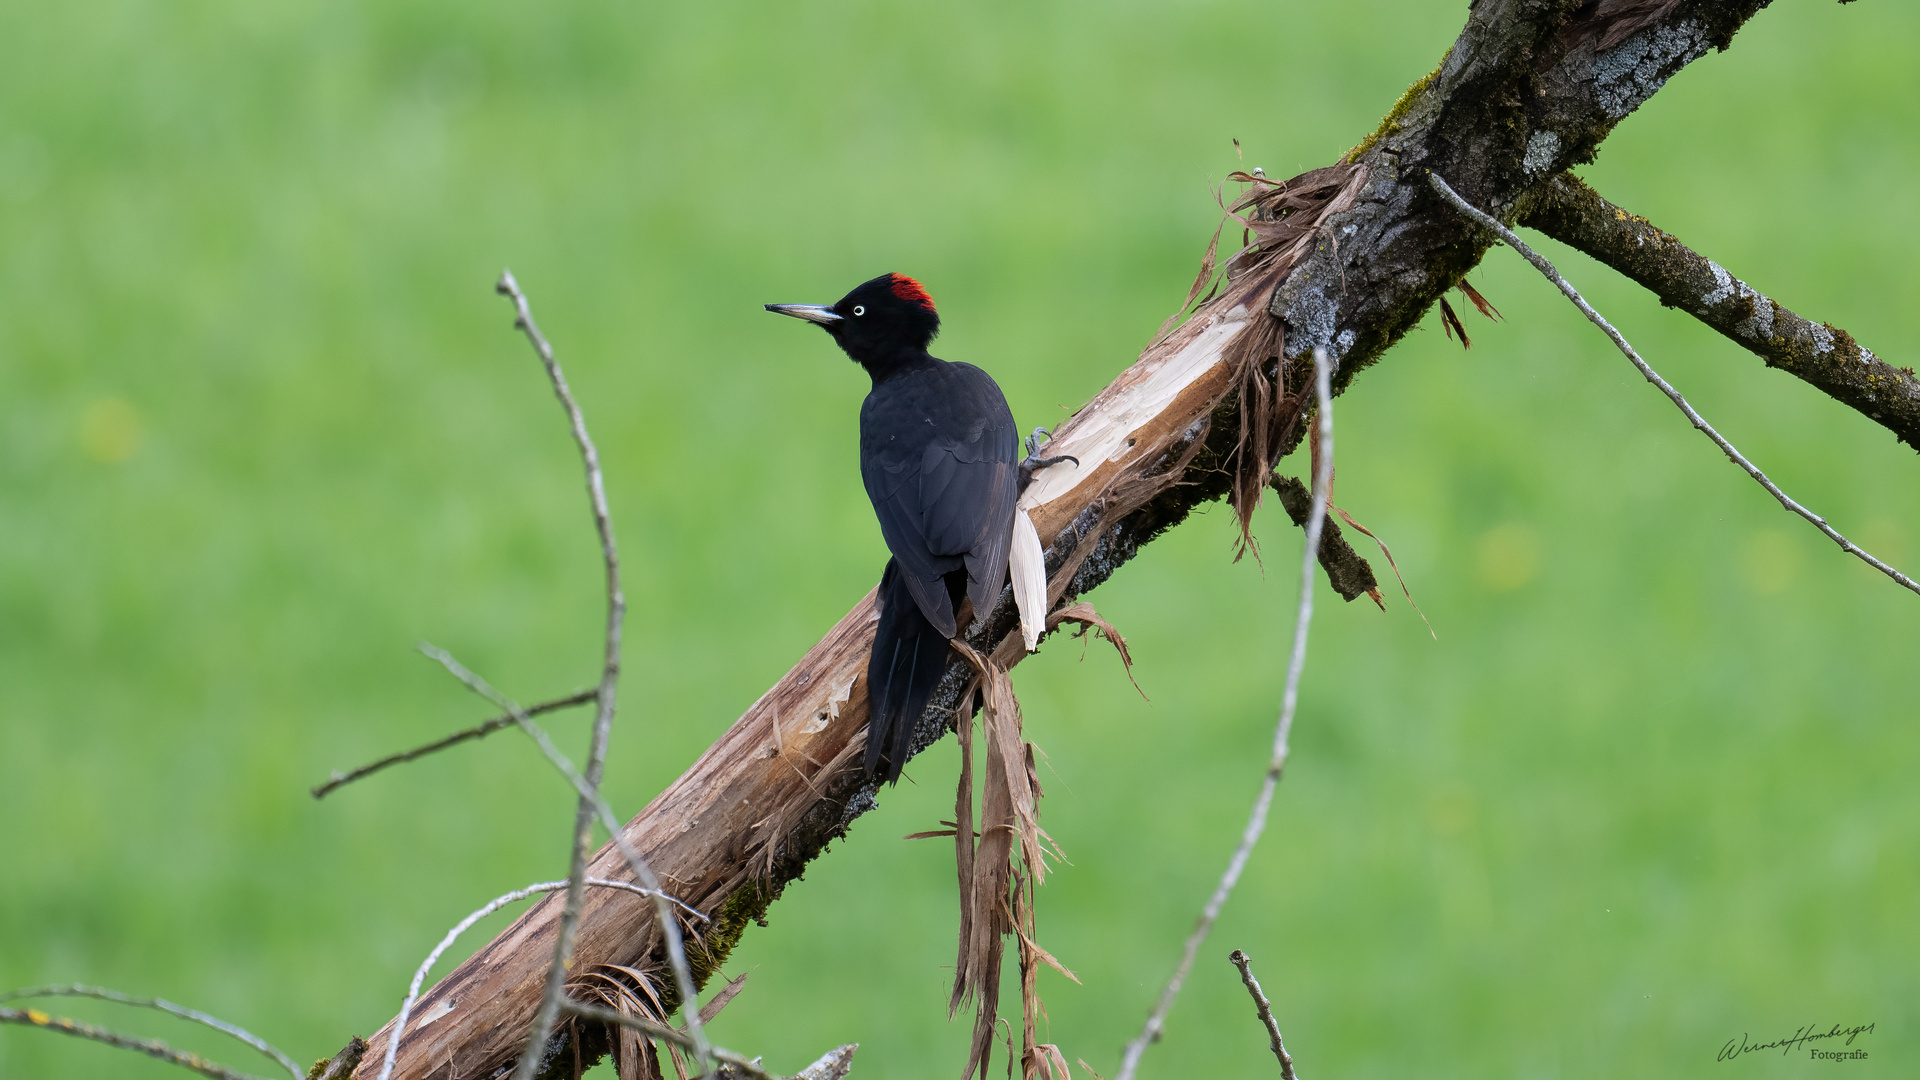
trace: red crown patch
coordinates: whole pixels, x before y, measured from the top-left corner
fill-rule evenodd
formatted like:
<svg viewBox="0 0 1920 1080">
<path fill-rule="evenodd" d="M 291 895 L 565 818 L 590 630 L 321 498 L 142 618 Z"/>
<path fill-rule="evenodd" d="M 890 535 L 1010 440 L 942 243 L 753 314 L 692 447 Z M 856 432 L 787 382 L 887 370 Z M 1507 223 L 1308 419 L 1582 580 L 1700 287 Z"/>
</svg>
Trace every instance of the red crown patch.
<svg viewBox="0 0 1920 1080">
<path fill-rule="evenodd" d="M 891 290 L 893 294 L 901 300 L 916 304 L 930 312 L 935 310 L 934 303 L 921 284 L 911 278 L 898 274 L 892 274 Z"/>
</svg>

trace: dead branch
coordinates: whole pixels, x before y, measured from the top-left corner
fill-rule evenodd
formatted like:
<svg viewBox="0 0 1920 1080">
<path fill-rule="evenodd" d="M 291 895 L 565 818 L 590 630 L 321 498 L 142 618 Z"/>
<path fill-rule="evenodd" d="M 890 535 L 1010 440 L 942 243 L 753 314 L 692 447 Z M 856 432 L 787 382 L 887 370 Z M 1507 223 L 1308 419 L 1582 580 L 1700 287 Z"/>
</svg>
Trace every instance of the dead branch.
<svg viewBox="0 0 1920 1080">
<path fill-rule="evenodd" d="M 1591 256 L 1656 293 L 1665 305 L 1684 311 L 1761 358 L 1770 367 L 1784 370 L 1891 431 L 1899 440 L 1920 451 L 1920 382 L 1911 368 L 1897 368 L 1876 356 L 1841 328 L 1811 322 L 1784 307 L 1649 222 L 1610 203 L 1571 173 L 1562 173 L 1548 182 L 1523 210 L 1517 221 Z"/>
<path fill-rule="evenodd" d="M 344 773 L 336 772 L 325 782 L 311 789 L 311 796 L 317 800 L 346 785 L 393 765 L 405 763 L 464 742 L 480 738 L 516 724 L 512 715 L 502 715 L 429 743 L 384 757 Z M 597 688 L 525 707 L 526 715 L 531 716 L 598 701 L 599 693 Z"/>
<path fill-rule="evenodd" d="M 1283 1080 L 1297 1080 L 1292 1059 L 1287 1052 L 1270 1003 L 1256 978 L 1251 971 L 1250 959 L 1244 951 L 1236 949 L 1229 954 L 1230 961 L 1238 968 L 1243 982 L 1256 1006 L 1257 1015 L 1265 1027 L 1270 1037 L 1270 1047 L 1280 1064 Z"/>
<path fill-rule="evenodd" d="M 1369 167 L 1369 185 L 1357 205 L 1328 224 L 1339 245 L 1323 241 L 1274 293 L 1269 309 L 1285 326 L 1285 357 L 1303 360 L 1314 346 L 1326 347 L 1339 363 L 1336 395 L 1421 319 L 1429 307 L 1479 263 L 1492 237 L 1447 211 L 1425 181 L 1425 170 L 1440 172 L 1468 200 L 1503 219 L 1554 176 L 1591 156 L 1615 126 L 1696 58 L 1725 46 L 1766 0 L 1680 0 L 1653 5 L 1583 3 L 1578 0 L 1482 0 L 1472 5 L 1464 31 L 1436 69 L 1407 92 L 1384 120 L 1346 159 Z"/>
<path fill-rule="evenodd" d="M 61 1017 L 52 1016 L 40 1010 L 0 1007 L 0 1023 L 20 1024 L 54 1031 L 124 1049 L 132 1050 L 217 1080 L 264 1080 L 259 1077 L 231 1070 L 189 1052 L 177 1050 L 160 1040 L 143 1039 L 122 1035 L 104 1028 Z"/>
<path fill-rule="evenodd" d="M 421 651 L 435 659 L 465 685 L 507 711 L 553 765 L 571 785 L 609 833 L 612 846 L 644 888 L 627 883 L 607 883 L 652 899 L 655 913 L 666 932 L 665 943 L 674 970 L 682 987 L 690 981 L 679 919 L 671 909 L 675 905 L 710 923 L 707 916 L 663 891 L 651 868 L 623 835 L 617 819 L 595 785 L 582 775 L 524 710 L 440 648 L 422 642 Z M 695 1008 L 696 996 L 690 990 L 681 998 L 689 1030 L 696 1045 L 703 1045 L 702 1016 Z M 570 877 L 567 883 L 570 894 L 584 884 L 604 880 L 591 877 L 582 879 Z M 391 1051 L 380 1080 L 391 1076 L 392 1058 Z M 564 973 L 572 964 L 556 960 L 556 964 Z M 396 1032 L 405 1028 L 399 1017 L 394 1024 Z"/>
<path fill-rule="evenodd" d="M 306 1080 L 349 1080 L 370 1048 L 365 1040 L 356 1036 L 332 1059 L 317 1063 L 309 1073 Z"/>
<path fill-rule="evenodd" d="M 1369 595 L 1377 604 L 1381 603 L 1377 580 L 1370 565 L 1344 537 L 1338 524 L 1329 514 L 1322 514 L 1322 536 L 1318 557 L 1329 583 L 1349 603 L 1361 595 Z M 1305 528 L 1313 498 L 1306 485 L 1296 478 L 1275 475 L 1269 482 L 1295 526 Z"/>
<path fill-rule="evenodd" d="M 615 706 L 615 692 L 619 670 L 618 645 L 624 613 L 624 599 L 619 586 L 618 564 L 597 456 L 580 412 L 550 347 L 535 325 L 526 301 L 510 272 L 505 272 L 496 289 L 511 298 L 517 308 L 516 326 L 525 332 L 545 366 L 556 393 L 568 415 L 585 464 L 593 513 L 602 544 L 607 578 L 608 608 L 605 663 L 597 695 L 597 709 L 585 774 L 586 789 L 579 794 L 572 835 L 568 887 L 540 1001 L 513 1074 L 515 1080 L 530 1080 L 545 1056 L 549 1034 L 559 1016 L 577 926 L 586 873 L 586 853 L 593 814 L 593 794 L 600 782 Z M 394 1055 L 390 1044 L 381 1080 L 390 1074 Z M 521 709 L 508 709 L 518 723 L 525 725 Z M 396 1023 L 393 1043 L 397 1045 L 400 1027 Z"/>
<path fill-rule="evenodd" d="M 1466 196 L 1505 215 L 1569 165 L 1588 158 L 1613 127 L 1694 59 L 1727 43 L 1763 0 L 1677 0 L 1628 26 L 1614 5 L 1583 5 L 1577 0 L 1478 0 L 1461 35 L 1436 70 L 1409 90 L 1377 129 L 1344 159 L 1364 180 L 1344 209 L 1315 216 L 1314 227 L 1286 242 L 1292 264 L 1228 262 L 1246 273 L 1229 279 L 1060 428 L 1043 452 L 1079 459 L 1041 471 L 1021 500 L 1046 548 L 1049 604 L 1079 596 L 1100 584 L 1149 541 L 1228 489 L 1236 463 L 1279 458 L 1303 433 L 1274 398 L 1302 396 L 1311 350 L 1324 347 L 1337 365 L 1331 392 L 1342 392 L 1480 260 L 1492 236 L 1448 208 L 1423 179 L 1428 168 L 1449 176 Z M 808 862 L 875 802 L 856 766 L 868 713 L 861 673 L 873 633 L 872 595 L 861 601 L 691 767 L 624 828 L 621 837 L 688 901 L 716 919 L 687 949 L 694 987 L 700 985 Z M 422 997 L 424 1007 L 445 1010 L 430 1032 L 400 1048 L 395 1076 L 417 1080 L 451 1065 L 458 1076 L 484 1076 L 512 1060 L 538 1003 L 562 913 L 549 896 Z M 576 973 L 615 966 L 659 972 L 671 962 L 662 918 L 634 899 L 598 894 L 584 898 L 574 952 Z M 942 737 L 971 675 L 956 657 L 915 733 L 914 753 Z M 992 656 L 1017 624 L 1010 596 L 1004 596 L 967 642 Z M 1240 394 L 1245 388 L 1271 395 L 1250 433 L 1252 453 L 1242 453 Z M 609 877 L 624 859 L 613 845 L 594 856 L 593 873 Z M 674 1006 L 693 993 L 669 987 Z"/>
<path fill-rule="evenodd" d="M 293 1080 L 302 1080 L 304 1073 L 290 1057 L 262 1038 L 243 1028 L 215 1016 L 162 999 L 140 998 L 107 988 L 76 983 L 32 987 L 0 994 L 0 1003 L 22 999 L 60 996 L 85 997 L 165 1012 L 214 1029 L 240 1041 L 280 1063 L 289 1073 Z"/>
<path fill-rule="evenodd" d="M 1843 549 L 1910 590 L 1920 594 L 1920 583 L 1854 544 L 1822 518 L 1789 496 L 1713 427 L 1689 403 L 1634 350 L 1621 333 L 1599 314 L 1557 270 L 1503 225 L 1471 205 L 1451 189 L 1437 172 L 1429 176 L 1433 187 L 1463 213 L 1496 234 L 1559 288 L 1593 323 L 1605 333 L 1643 376 L 1673 402 L 1694 426 L 1714 442 L 1731 461 L 1747 473 L 1786 509 L 1808 521 Z"/>
<path fill-rule="evenodd" d="M 534 1026 L 513 1073 L 515 1080 L 532 1080 L 547 1050 L 547 1036 L 559 1014 L 574 953 L 574 937 L 588 873 L 588 830 L 596 810 L 607 814 L 607 803 L 598 798 L 620 678 L 620 628 L 626 619 L 626 594 L 620 593 L 620 551 L 612 536 L 612 514 L 607 507 L 607 485 L 586 419 L 565 377 L 512 271 L 502 271 L 494 290 L 513 301 L 514 324 L 534 347 L 565 413 L 588 481 L 588 497 L 607 575 L 607 639 L 599 683 L 599 708 L 593 719 L 593 736 L 572 835 L 572 864 L 566 873 L 566 897 L 538 1010 L 534 1015 Z M 666 955 L 687 1016 L 687 1029 L 701 1063 L 707 1063 L 707 1037 L 701 1030 L 697 994 L 680 935 L 680 924 L 643 856 L 624 844 L 616 844 L 643 886 L 653 893 L 653 907 L 663 933 Z M 508 707 L 517 725 L 531 731 L 530 722 L 518 707 Z M 609 831 L 617 841 L 621 830 L 609 821 Z"/>
<path fill-rule="evenodd" d="M 1148 1045 L 1160 1039 L 1167 1016 L 1193 966 L 1197 953 L 1224 907 L 1266 825 L 1271 803 L 1290 753 L 1290 731 L 1297 711 L 1299 683 L 1304 669 L 1308 632 L 1313 612 L 1314 568 L 1318 559 L 1333 473 L 1333 429 L 1330 362 L 1324 349 L 1314 349 L 1317 430 L 1314 439 L 1315 475 L 1301 562 L 1300 588 L 1292 646 L 1269 763 L 1261 786 L 1238 845 L 1186 943 L 1182 958 L 1139 1036 L 1128 1043 L 1115 1080 L 1131 1080 Z"/>
</svg>

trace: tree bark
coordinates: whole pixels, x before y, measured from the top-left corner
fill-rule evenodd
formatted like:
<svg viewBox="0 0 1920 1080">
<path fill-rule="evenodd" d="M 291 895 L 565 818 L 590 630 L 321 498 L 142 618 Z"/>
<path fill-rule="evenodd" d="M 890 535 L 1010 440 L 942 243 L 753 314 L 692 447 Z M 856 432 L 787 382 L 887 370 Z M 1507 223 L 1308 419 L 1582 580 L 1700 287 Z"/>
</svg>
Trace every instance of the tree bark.
<svg viewBox="0 0 1920 1080">
<path fill-rule="evenodd" d="M 1326 218 L 1281 283 L 1240 281 L 1162 339 L 1063 426 L 1043 453 L 1076 455 L 1081 463 L 1044 469 L 1021 498 L 1047 548 L 1050 603 L 1057 604 L 1099 585 L 1150 540 L 1229 488 L 1239 372 L 1229 358 L 1230 346 L 1271 314 L 1283 329 L 1279 382 L 1298 384 L 1299 358 L 1321 345 L 1339 362 L 1335 393 L 1373 363 L 1482 257 L 1491 239 L 1438 200 L 1424 181 L 1433 169 L 1470 200 L 1506 221 L 1569 165 L 1588 160 L 1613 126 L 1692 60 L 1726 43 L 1762 0 L 1664 0 L 1657 4 L 1567 0 L 1476 0 L 1463 33 L 1435 71 L 1410 89 L 1377 130 L 1344 159 L 1367 170 L 1357 203 Z M 678 898 L 710 915 L 710 922 L 683 919 L 696 980 L 705 983 L 744 931 L 823 848 L 874 803 L 874 790 L 858 772 L 868 708 L 861 678 L 875 623 L 870 593 L 686 772 L 627 825 L 624 833 Z M 549 896 L 424 995 L 398 1053 L 398 1078 L 495 1076 L 510 1068 L 539 997 L 561 906 Z M 661 936 L 648 903 L 618 891 L 592 890 L 585 901 L 572 971 L 663 971 Z M 942 736 L 972 673 L 956 657 L 916 733 L 915 752 Z M 1004 598 L 967 640 L 1009 664 L 1020 659 L 1012 601 Z M 375 1034 L 354 1076 L 371 1080 L 384 1055 L 391 1025 Z M 610 879 L 628 876 L 617 851 L 599 851 L 588 873 Z M 552 1043 L 552 1066 L 571 1065 L 563 1027 Z M 584 1056 L 597 1058 L 604 1035 L 583 1035 Z M 670 980 L 658 979 L 658 992 L 673 1005 Z"/>
</svg>

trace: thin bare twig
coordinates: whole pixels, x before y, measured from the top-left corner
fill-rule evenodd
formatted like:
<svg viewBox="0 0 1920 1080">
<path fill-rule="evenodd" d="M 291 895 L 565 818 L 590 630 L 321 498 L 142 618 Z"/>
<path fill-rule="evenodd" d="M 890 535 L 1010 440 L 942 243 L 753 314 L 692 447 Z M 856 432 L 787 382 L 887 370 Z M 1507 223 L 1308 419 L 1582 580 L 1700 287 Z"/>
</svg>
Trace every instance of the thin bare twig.
<svg viewBox="0 0 1920 1080">
<path fill-rule="evenodd" d="M 258 1077 L 228 1069 L 192 1053 L 175 1049 L 160 1040 L 139 1039 L 63 1017 L 55 1017 L 37 1009 L 16 1009 L 0 1007 L 0 1023 L 14 1023 L 55 1031 L 124 1049 L 133 1050 L 218 1080 L 263 1080 Z"/>
<path fill-rule="evenodd" d="M 159 1010 L 213 1028 L 238 1040 L 279 1062 L 291 1075 L 294 1080 L 303 1080 L 305 1073 L 290 1057 L 260 1037 L 236 1025 L 209 1014 L 162 999 L 135 997 L 112 989 L 77 983 L 31 987 L 0 994 L 0 1002 L 43 997 L 87 997 L 132 1006 Z"/>
<path fill-rule="evenodd" d="M 440 663 L 470 689 L 507 711 L 547 758 L 589 805 L 636 877 L 654 899 L 656 916 L 662 927 L 676 981 L 682 995 L 682 1010 L 689 1020 L 688 1032 L 696 1039 L 704 1039 L 703 1028 L 698 1016 L 697 994 L 685 956 L 684 940 L 666 893 L 646 861 L 626 839 L 619 822 L 602 796 L 555 746 L 545 731 L 519 706 L 441 648 L 422 642 L 419 650 Z"/>
<path fill-rule="evenodd" d="M 567 414 L 574 438 L 582 458 L 590 503 L 602 549 L 609 605 L 603 669 L 615 680 L 620 670 L 620 645 L 625 603 L 621 589 L 618 556 L 598 453 L 585 423 L 584 414 L 573 396 L 552 349 L 534 322 L 528 301 L 511 272 L 504 270 L 495 291 L 511 299 L 516 309 L 515 327 L 524 332 L 546 369 L 556 395 Z M 602 682 L 602 712 L 610 718 L 613 708 L 609 679 Z"/>
<path fill-rule="evenodd" d="M 1193 966 L 1198 951 L 1218 917 L 1265 827 L 1270 806 L 1289 754 L 1289 739 L 1298 701 L 1298 689 L 1305 662 L 1307 638 L 1312 615 L 1316 564 L 1325 520 L 1333 468 L 1333 429 L 1329 357 L 1318 347 L 1313 352 L 1317 401 L 1315 468 L 1312 502 L 1305 529 L 1300 591 L 1292 649 L 1268 769 L 1236 850 L 1188 939 L 1180 963 L 1139 1036 L 1128 1043 L 1116 1080 L 1131 1080 L 1148 1045 L 1162 1037 L 1167 1016 Z"/>
<path fill-rule="evenodd" d="M 495 289 L 514 303 L 517 328 L 523 331 L 543 363 L 558 400 L 566 412 L 583 464 L 588 494 L 604 560 L 607 609 L 603 670 L 598 692 L 598 708 L 575 821 L 567 898 L 556 937 L 554 957 L 529 1041 L 514 1072 L 514 1080 L 532 1080 L 559 1010 L 576 930 L 588 853 L 590 823 L 597 809 L 607 820 L 607 829 L 644 885 L 658 893 L 660 885 L 641 859 L 626 844 L 598 792 L 615 709 L 625 603 L 621 587 L 618 555 L 599 457 L 583 416 L 551 347 L 538 328 L 528 302 L 511 272 L 504 269 Z M 660 896 L 654 898 L 697 1058 L 707 1063 L 706 1040 L 698 1015 L 697 996 L 673 911 Z M 510 709 L 523 730 L 531 725 L 522 710 Z"/>
<path fill-rule="evenodd" d="M 1648 381 L 1666 395 L 1694 426 L 1714 442 L 1728 458 L 1770 493 L 1784 508 L 1810 522 L 1837 545 L 1915 593 L 1920 594 L 1920 583 L 1865 551 L 1828 524 L 1827 520 L 1791 498 L 1715 429 L 1686 400 L 1638 354 L 1615 327 L 1596 311 L 1548 260 L 1534 251 L 1509 229 L 1462 198 L 1436 173 L 1428 172 L 1429 184 L 1449 203 L 1482 226 L 1495 232 L 1505 243 L 1531 263 L 1582 311 L 1591 322 L 1603 331 Z"/>
<path fill-rule="evenodd" d="M 1270 1035 L 1270 1047 L 1280 1063 L 1283 1080 L 1297 1080 L 1292 1059 L 1286 1050 L 1270 1004 L 1257 979 L 1251 971 L 1250 959 L 1244 951 L 1236 949 L 1230 953 L 1229 959 L 1240 971 L 1243 983 L 1256 1004 L 1257 1014 Z"/>
<path fill-rule="evenodd" d="M 587 1020 L 627 1027 L 647 1035 L 699 1053 L 694 1040 L 687 1032 L 670 1026 L 570 998 L 563 998 L 561 1004 L 563 1011 Z M 754 1061 L 737 1053 L 709 1045 L 704 1052 L 713 1060 L 726 1064 L 744 1075 L 761 1080 L 778 1080 Z"/>
<path fill-rule="evenodd" d="M 533 884 L 501 895 L 468 915 L 452 928 L 428 955 L 416 971 L 395 1022 L 393 1031 L 388 1040 L 383 1064 L 377 1080 L 390 1080 L 400 1043 L 427 974 L 454 942 L 477 922 L 505 906 L 539 894 L 559 891 L 570 886 L 566 880 Z M 612 888 L 649 896 L 661 895 L 654 891 L 626 882 L 588 877 L 583 884 L 597 887 Z M 674 898 L 675 903 L 705 921 L 708 917 Z"/>
<path fill-rule="evenodd" d="M 546 1049 L 549 1034 L 557 1020 L 581 908 L 594 796 L 599 786 L 616 703 L 615 692 L 619 671 L 619 643 L 624 617 L 624 598 L 620 588 L 617 555 L 597 452 L 552 349 L 533 320 L 528 303 L 510 272 L 505 270 L 495 289 L 512 300 L 516 310 L 516 327 L 525 333 L 545 367 L 556 395 L 565 410 L 585 468 L 590 502 L 603 552 L 608 600 L 603 669 L 596 696 L 597 707 L 585 772 L 586 789 L 579 796 L 571 839 L 568 889 L 543 992 L 528 1039 L 513 1074 L 515 1080 L 532 1080 Z M 508 710 L 519 723 L 524 712 L 516 707 Z"/>
<path fill-rule="evenodd" d="M 328 781 L 311 789 L 312 798 L 320 799 L 337 789 L 390 766 L 410 761 L 463 742 L 480 738 L 516 724 L 511 715 L 504 715 L 424 745 L 390 755 L 347 772 L 335 772 Z M 595 688 L 526 707 L 525 711 L 531 716 L 598 701 L 599 691 Z"/>
</svg>

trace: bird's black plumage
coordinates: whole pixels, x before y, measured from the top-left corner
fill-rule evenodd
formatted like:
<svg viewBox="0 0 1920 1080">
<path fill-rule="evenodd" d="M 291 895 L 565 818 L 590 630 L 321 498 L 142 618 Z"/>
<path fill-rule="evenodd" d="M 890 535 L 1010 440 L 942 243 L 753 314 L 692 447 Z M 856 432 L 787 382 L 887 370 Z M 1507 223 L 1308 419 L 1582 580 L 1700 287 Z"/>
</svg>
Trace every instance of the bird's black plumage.
<svg viewBox="0 0 1920 1080">
<path fill-rule="evenodd" d="M 961 598 L 970 598 L 975 615 L 986 613 L 1005 584 L 1018 478 L 1018 436 L 1010 410 L 997 384 L 979 367 L 935 359 L 927 350 L 940 322 L 932 301 L 914 280 L 889 273 L 862 284 L 833 306 L 767 305 L 768 309 L 819 323 L 873 379 L 860 414 L 860 472 L 891 555 L 879 588 L 880 615 L 867 675 L 871 715 L 866 752 L 867 772 L 896 782 L 911 746 L 913 729 L 945 667 Z"/>
</svg>

